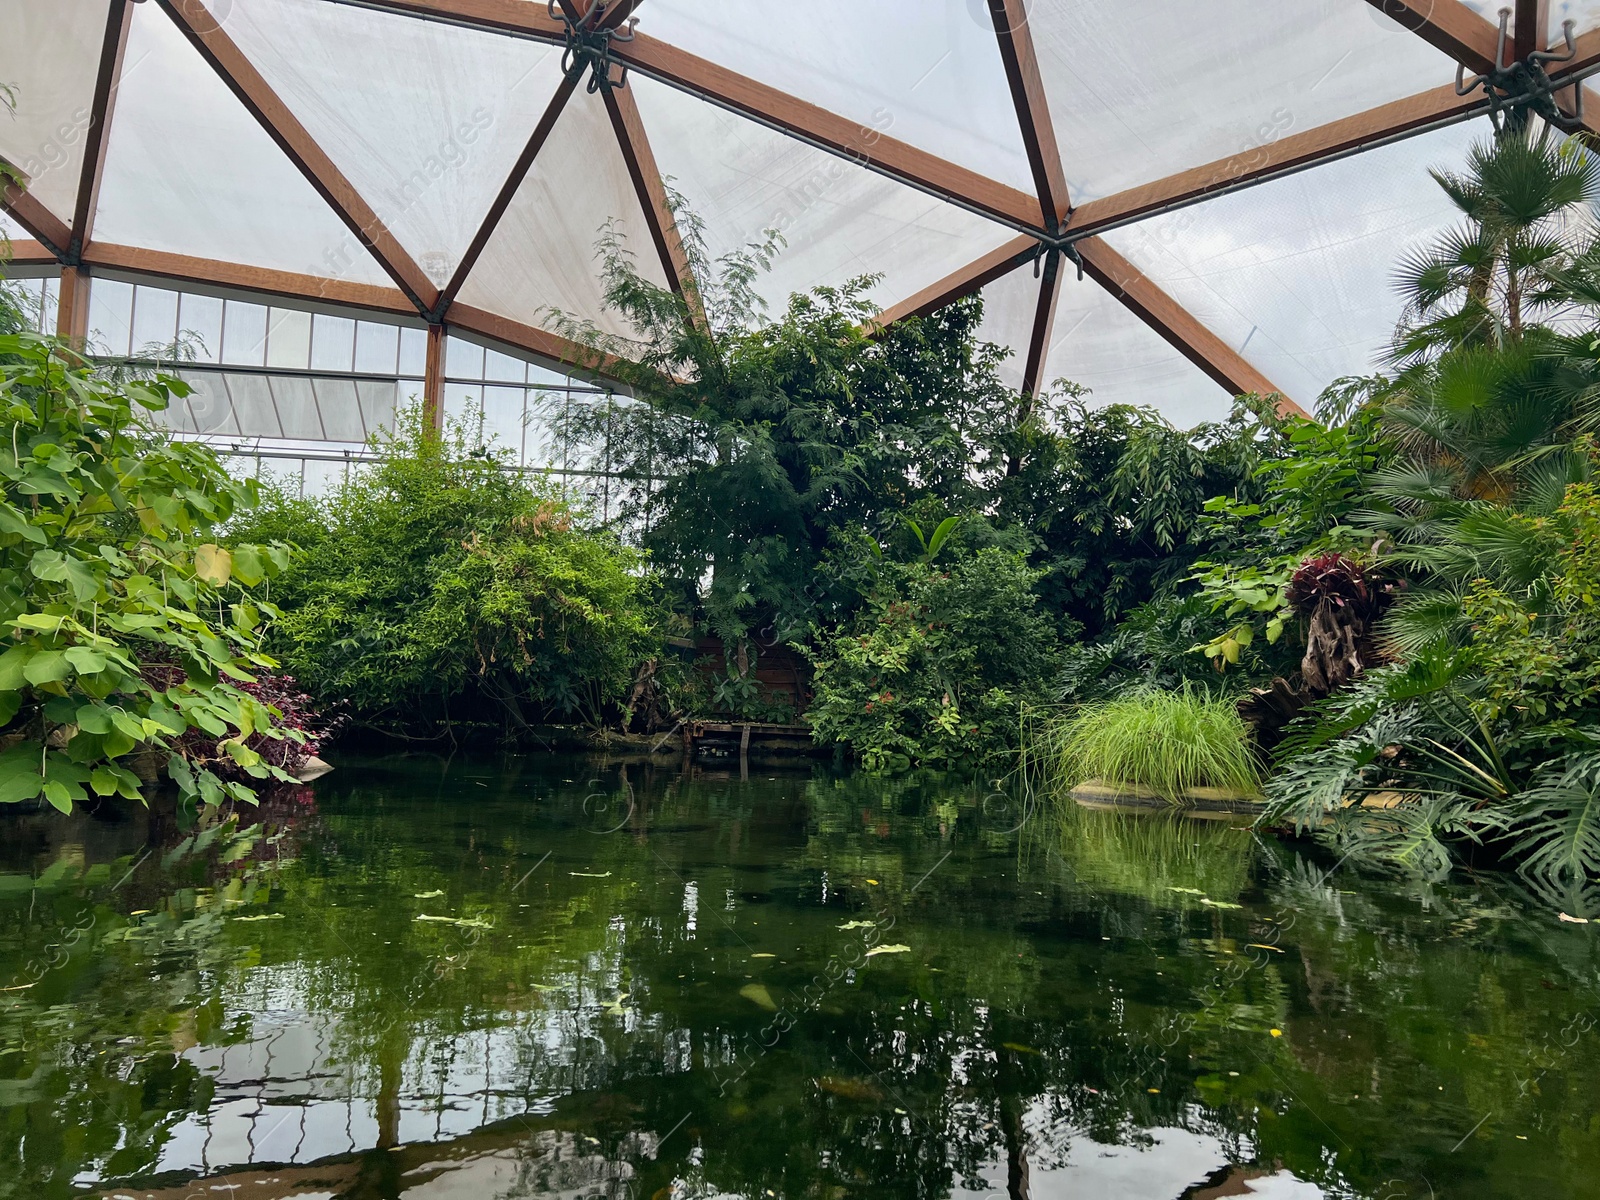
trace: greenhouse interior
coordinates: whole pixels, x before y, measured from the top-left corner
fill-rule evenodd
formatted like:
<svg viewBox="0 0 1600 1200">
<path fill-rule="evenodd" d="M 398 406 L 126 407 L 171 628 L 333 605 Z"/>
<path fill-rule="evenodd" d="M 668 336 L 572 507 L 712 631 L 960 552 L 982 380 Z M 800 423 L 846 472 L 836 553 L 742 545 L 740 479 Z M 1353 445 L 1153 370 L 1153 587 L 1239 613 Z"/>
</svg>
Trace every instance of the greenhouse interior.
<svg viewBox="0 0 1600 1200">
<path fill-rule="evenodd" d="M 713 1200 L 1213 1200 L 1593 1198 L 1600 1161 L 1600 109 L 1598 0 L 723 0 L 0 0 L 0 658 L 0 1200 Z"/>
</svg>

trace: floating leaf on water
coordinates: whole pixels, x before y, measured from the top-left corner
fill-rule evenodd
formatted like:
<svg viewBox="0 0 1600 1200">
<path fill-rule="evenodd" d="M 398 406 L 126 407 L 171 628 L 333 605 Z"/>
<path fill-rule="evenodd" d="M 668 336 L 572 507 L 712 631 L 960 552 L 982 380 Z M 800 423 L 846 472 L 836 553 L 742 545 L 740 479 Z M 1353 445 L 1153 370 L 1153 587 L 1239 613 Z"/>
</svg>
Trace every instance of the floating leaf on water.
<svg viewBox="0 0 1600 1200">
<path fill-rule="evenodd" d="M 562 991 L 561 987 L 557 986 L 538 984 L 531 984 L 532 989 L 542 993 L 552 993 Z"/>
<path fill-rule="evenodd" d="M 866 952 L 865 957 L 869 958 L 877 955 L 906 953 L 910 953 L 910 946 L 903 944 L 889 944 L 874 947 Z"/>
<path fill-rule="evenodd" d="M 1199 896 L 1204 896 L 1203 890 L 1193 888 L 1173 886 L 1169 886 L 1166 890 Z"/>
<path fill-rule="evenodd" d="M 442 897 L 446 894 L 441 888 L 427 892 L 414 894 L 414 898 L 424 900 Z"/>
<path fill-rule="evenodd" d="M 817 1085 L 822 1090 L 841 1097 L 852 1100 L 870 1102 L 882 1101 L 885 1093 L 869 1080 L 825 1075 L 817 1079 Z"/>
<path fill-rule="evenodd" d="M 869 878 L 865 881 L 870 885 L 875 886 L 879 886 L 879 880 Z"/>
<path fill-rule="evenodd" d="M 776 958 L 775 954 L 762 952 L 763 953 L 755 953 L 751 955 L 751 959 L 761 959 Z"/>
<path fill-rule="evenodd" d="M 1029 1046 L 1023 1044 L 1011 1042 L 1005 1042 L 1001 1044 L 1005 1049 L 1020 1053 L 1024 1053 L 1037 1056 L 1041 1056 L 1041 1052 Z"/>
<path fill-rule="evenodd" d="M 1235 903 L 1216 901 L 1206 897 L 1202 897 L 1199 903 L 1220 909 L 1237 910 L 1242 909 L 1243 905 Z"/>
<path fill-rule="evenodd" d="M 838 926 L 837 928 L 842 931 L 846 931 L 863 928 L 876 928 L 875 922 L 860 920 L 854 920 Z"/>
<path fill-rule="evenodd" d="M 1589 919 L 1569 915 L 1561 911 L 1558 915 L 1560 922 L 1581 924 L 1590 923 Z"/>
<path fill-rule="evenodd" d="M 243 916 L 232 918 L 237 922 L 253 922 L 285 919 L 283 913 L 274 913 L 270 914 L 266 914 Z"/>
<path fill-rule="evenodd" d="M 748 984 L 741 988 L 739 994 L 767 1011 L 776 1012 L 778 1007 L 765 986 L 758 984 Z"/>
<path fill-rule="evenodd" d="M 1279 947 L 1265 944 L 1251 943 L 1246 947 L 1269 950 L 1281 954 L 1286 952 Z"/>
<path fill-rule="evenodd" d="M 427 914 L 420 914 L 413 919 L 416 921 L 449 924 L 464 928 L 470 928 L 489 929 L 493 926 L 487 921 L 481 918 L 456 918 Z"/>
<path fill-rule="evenodd" d="M 603 1010 L 606 1014 L 621 1017 L 628 1015 L 629 1010 L 624 1007 L 623 1003 L 628 997 L 630 993 L 622 993 L 613 1001 L 602 1006 Z"/>
<path fill-rule="evenodd" d="M 152 910 L 140 909 L 142 910 L 135 910 L 128 915 L 131 917 L 138 917 L 151 914 Z"/>
<path fill-rule="evenodd" d="M 585 878 L 605 878 L 610 877 L 611 872 L 600 873 L 568 872 L 570 876 Z"/>
</svg>

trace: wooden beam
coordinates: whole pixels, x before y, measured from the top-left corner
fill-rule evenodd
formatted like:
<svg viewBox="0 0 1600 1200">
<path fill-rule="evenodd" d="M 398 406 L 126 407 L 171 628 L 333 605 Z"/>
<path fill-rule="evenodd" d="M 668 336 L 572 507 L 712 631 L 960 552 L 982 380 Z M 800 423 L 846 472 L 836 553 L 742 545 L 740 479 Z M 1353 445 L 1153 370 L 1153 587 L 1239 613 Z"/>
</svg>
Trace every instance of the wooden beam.
<svg viewBox="0 0 1600 1200">
<path fill-rule="evenodd" d="M 704 328 L 706 320 L 689 256 L 682 240 L 663 180 L 632 92 L 625 88 L 605 90 L 604 101 L 664 272 L 676 292 L 685 298 L 694 321 Z"/>
<path fill-rule="evenodd" d="M 1019 227 L 1044 229 L 1044 218 L 1037 198 L 897 140 L 876 129 L 837 115 L 639 32 L 632 41 L 612 43 L 613 57 L 628 67 L 750 117 L 886 175 Z M 402 14 L 564 44 L 565 25 L 549 16 L 546 5 L 532 0 L 363 0 L 368 6 Z M 607 24 L 633 10 L 631 2 L 607 13 Z"/>
<path fill-rule="evenodd" d="M 203 57 L 381 265 L 420 313 L 432 312 L 440 292 L 404 248 L 213 17 L 198 0 L 158 0 L 161 5 Z"/>
<path fill-rule="evenodd" d="M 1205 374 L 1234 395 L 1252 393 L 1264 396 L 1277 396 L 1280 413 L 1304 415 L 1304 410 L 1233 349 L 1202 324 L 1100 238 L 1087 238 L 1074 246 L 1086 273 L 1201 369 Z"/>
<path fill-rule="evenodd" d="M 575 67 L 563 79 L 520 154 L 445 289 L 437 296 L 432 314 L 437 320 L 447 312 L 491 239 L 500 222 L 523 183 L 535 159 L 553 130 L 583 75 L 582 68 Z"/>
<path fill-rule="evenodd" d="M 368 6 L 411 16 L 556 43 L 565 43 L 565 26 L 562 21 L 549 17 L 546 5 L 535 0 L 374 0 Z"/>
<path fill-rule="evenodd" d="M 1025 0 L 989 0 L 989 6 L 1039 200 L 1049 229 L 1054 232 L 1065 219 L 1071 207 L 1068 188 L 1028 22 L 1028 12 Z"/>
<path fill-rule="evenodd" d="M 579 370 L 605 376 L 614 372 L 616 360 L 561 336 L 488 311 L 457 303 L 451 307 L 451 324 L 458 328 L 541 356 Z"/>
<path fill-rule="evenodd" d="M 1511 53 L 1513 61 L 1522 62 L 1533 52 L 1545 49 L 1548 41 L 1548 0 L 1515 0 L 1512 47 Z"/>
<path fill-rule="evenodd" d="M 58 264 L 58 257 L 53 251 L 35 239 L 10 239 L 8 256 L 3 241 L 0 241 L 0 268 L 7 266 L 33 267 Z"/>
<path fill-rule="evenodd" d="M 10 214 L 34 239 L 45 246 L 59 259 L 65 259 L 70 245 L 71 236 L 69 227 L 27 191 L 27 177 L 4 158 L 0 158 L 0 207 Z"/>
<path fill-rule="evenodd" d="M 1033 325 L 1025 359 L 1022 390 L 1025 395 L 1036 396 L 1039 392 L 1053 336 L 1053 328 L 1061 290 L 1060 272 L 1062 252 L 1052 249 L 1047 254 L 1043 265 L 1041 287 Z"/>
<path fill-rule="evenodd" d="M 633 69 L 710 100 L 918 188 L 1015 225 L 1043 228 L 1043 215 L 1038 198 L 992 180 L 891 137 L 877 129 L 843 117 L 641 33 L 630 42 L 613 44 L 613 54 Z"/>
<path fill-rule="evenodd" d="M 427 330 L 423 401 L 424 422 L 436 434 L 444 429 L 444 399 L 445 353 L 447 337 L 446 328 L 442 322 L 429 323 Z"/>
<path fill-rule="evenodd" d="M 980 290 L 989 283 L 1036 259 L 1042 251 L 1038 242 L 1032 236 L 1022 235 L 880 313 L 869 325 L 869 330 L 880 331 L 899 321 L 928 315 L 964 297 Z"/>
<path fill-rule="evenodd" d="M 319 303 L 327 303 L 413 317 L 417 315 L 414 304 L 398 289 L 260 268 L 107 243 L 92 242 L 84 249 L 83 262 L 89 266 L 145 274 L 182 283 L 204 284 Z"/>
<path fill-rule="evenodd" d="M 76 259 L 92 237 L 93 223 L 96 215 L 117 89 L 121 76 L 133 11 L 129 0 L 111 0 L 93 96 L 69 245 L 69 257 Z"/>
<path fill-rule="evenodd" d="M 90 277 L 88 269 L 78 265 L 65 265 L 61 269 L 56 335 L 76 349 L 82 350 L 88 340 Z"/>
<path fill-rule="evenodd" d="M 1452 83 L 1441 87 L 1336 121 L 1110 196 L 1086 202 L 1073 211 L 1064 230 L 1069 235 L 1107 229 L 1155 211 L 1202 199 L 1208 194 L 1354 152 L 1368 145 L 1457 118 L 1484 103 L 1482 95 L 1459 97 Z"/>
<path fill-rule="evenodd" d="M 1493 68 L 1498 36 L 1497 27 L 1457 0 L 1367 0 L 1371 5 L 1475 73 L 1485 73 Z"/>
</svg>

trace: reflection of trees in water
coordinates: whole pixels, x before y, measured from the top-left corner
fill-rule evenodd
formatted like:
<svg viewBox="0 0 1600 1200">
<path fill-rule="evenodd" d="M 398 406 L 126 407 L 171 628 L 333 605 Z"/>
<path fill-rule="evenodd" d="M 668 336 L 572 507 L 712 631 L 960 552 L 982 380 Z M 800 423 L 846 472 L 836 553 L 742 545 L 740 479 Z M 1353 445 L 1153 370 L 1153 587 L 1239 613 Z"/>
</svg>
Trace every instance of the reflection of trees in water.
<svg viewBox="0 0 1600 1200">
<path fill-rule="evenodd" d="M 1589 1044 L 1567 1049 L 1531 1096 L 1517 1095 L 1518 1077 L 1573 1011 L 1570 988 L 1594 988 L 1595 959 L 1563 947 L 1561 965 L 1517 940 L 1527 921 L 1513 899 L 1479 889 L 1437 889 L 1426 912 L 1399 888 L 1324 879 L 1293 852 L 1227 830 L 1102 822 L 1032 833 L 1026 852 L 996 834 L 981 790 L 823 778 L 726 784 L 603 770 L 569 784 L 513 768 L 451 776 L 438 804 L 399 801 L 397 785 L 351 786 L 304 844 L 268 873 L 254 842 L 237 862 L 285 918 L 237 925 L 167 885 L 176 916 L 161 940 L 114 942 L 55 996 L 73 1002 L 27 1017 L 33 1045 L 59 1047 L 43 1077 L 4 1114 L 4 1167 L 15 1178 L 64 1182 L 85 1166 L 106 1178 L 315 1160 L 348 1196 L 392 1197 L 435 1178 L 474 1195 L 653 1195 L 677 1178 L 709 1193 L 942 1196 L 959 1187 L 1014 1193 L 1116 1146 L 1200 1177 L 1223 1161 L 1282 1163 L 1339 1194 L 1363 1194 L 1418 1155 L 1387 1107 L 1345 1101 L 1358 1091 L 1418 1112 L 1448 1082 L 1448 1106 L 1488 1103 L 1524 1122 L 1578 1120 L 1593 1107 L 1575 1084 L 1597 1065 Z M 809 1000 L 806 985 L 862 935 L 838 926 L 886 911 L 914 953 L 877 958 Z M 1296 915 L 1277 952 L 1231 973 L 1274 912 Z M 793 961 L 754 967 L 755 921 L 784 928 Z M 618 833 L 596 833 L 583 798 L 600 793 L 632 806 Z M 773 1038 L 773 1014 L 740 995 L 754 975 L 793 1024 Z M 134 1031 L 138 1046 L 97 1055 Z M 1205 907 L 1195 893 L 1248 909 Z M 13 903 L 0 913 L 31 929 Z"/>
</svg>

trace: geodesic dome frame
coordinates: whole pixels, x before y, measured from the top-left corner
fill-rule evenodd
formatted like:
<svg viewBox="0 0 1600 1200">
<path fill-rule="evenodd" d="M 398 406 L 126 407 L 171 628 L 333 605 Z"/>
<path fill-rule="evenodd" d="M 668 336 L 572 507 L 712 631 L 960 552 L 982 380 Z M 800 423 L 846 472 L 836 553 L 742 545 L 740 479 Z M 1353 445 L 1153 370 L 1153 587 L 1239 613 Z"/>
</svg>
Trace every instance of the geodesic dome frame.
<svg viewBox="0 0 1600 1200">
<path fill-rule="evenodd" d="M 608 223 L 627 237 L 646 273 L 679 290 L 691 281 L 668 201 L 670 186 L 700 215 L 713 253 L 734 249 L 777 227 L 790 245 L 761 287 L 776 305 L 790 293 L 871 273 L 886 325 L 983 291 L 986 337 L 1014 349 L 1007 380 L 1027 393 L 1069 376 L 1107 400 L 1151 401 L 1181 424 L 1220 414 L 1235 392 L 1275 393 L 1306 406 L 1332 377 L 1363 370 L 1399 315 L 1387 272 L 1404 247 L 1452 220 L 1423 167 L 1457 159 L 1531 68 L 1557 121 L 1571 131 L 1595 129 L 1581 102 L 1582 80 L 1600 67 L 1600 1 L 1518 0 L 1503 21 L 1487 0 L 1305 0 L 1287 11 L 1270 0 L 815 0 L 725 0 L 216 0 L 11 0 L 0 14 L 0 81 L 15 87 L 16 111 L 0 128 L 15 268 L 60 272 L 59 332 L 87 336 L 91 275 L 164 280 L 370 312 L 428 329 L 425 397 L 439 411 L 447 331 L 569 364 L 579 352 L 549 329 L 551 308 L 609 326 L 592 257 L 597 230 Z"/>
</svg>

